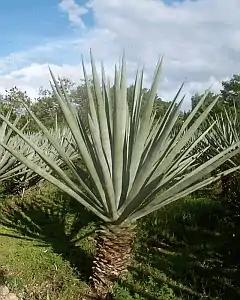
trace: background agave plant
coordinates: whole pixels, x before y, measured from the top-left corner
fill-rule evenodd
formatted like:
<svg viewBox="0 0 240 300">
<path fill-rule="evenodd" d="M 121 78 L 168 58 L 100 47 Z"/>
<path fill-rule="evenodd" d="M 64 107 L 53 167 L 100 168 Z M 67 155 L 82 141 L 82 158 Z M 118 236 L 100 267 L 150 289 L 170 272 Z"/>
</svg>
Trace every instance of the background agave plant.
<svg viewBox="0 0 240 300">
<path fill-rule="evenodd" d="M 238 113 L 235 106 L 231 109 L 226 109 L 220 114 L 211 116 L 208 121 L 208 125 L 215 120 L 216 124 L 213 129 L 206 137 L 205 144 L 209 144 L 211 151 L 207 153 L 206 159 L 210 158 L 214 154 L 220 153 L 223 150 L 234 144 L 240 141 L 239 129 L 240 131 L 240 122 L 239 118 Z M 220 194 L 225 197 L 229 205 L 231 212 L 231 218 L 237 217 L 239 223 L 240 209 L 239 199 L 240 191 L 240 176 L 238 168 L 236 172 L 223 176 L 219 182 L 220 187 Z M 226 161 L 222 166 L 222 170 L 226 170 L 227 168 L 236 167 L 240 165 L 240 152 L 238 154 Z"/>
<path fill-rule="evenodd" d="M 130 255 L 136 230 L 137 220 L 217 180 L 224 174 L 229 174 L 239 167 L 235 167 L 221 172 L 214 176 L 205 177 L 239 152 L 239 142 L 234 144 L 215 154 L 207 161 L 200 164 L 199 159 L 209 147 L 198 147 L 215 124 L 212 124 L 200 134 L 196 134 L 217 100 L 213 102 L 200 114 L 199 110 L 208 94 L 205 94 L 181 126 L 175 129 L 184 97 L 178 102 L 181 87 L 164 116 L 154 124 L 153 106 L 157 91 L 161 68 L 162 60 L 158 61 L 148 100 L 140 116 L 140 111 L 142 100 L 143 71 L 137 72 L 135 81 L 131 112 L 129 109 L 127 99 L 126 63 L 123 55 L 121 66 L 115 69 L 114 95 L 110 95 L 110 86 L 106 79 L 103 65 L 102 68 L 102 81 L 99 79 L 94 61 L 91 54 L 91 61 L 93 80 L 93 90 L 90 86 L 83 61 L 83 70 L 88 93 L 89 112 L 87 126 L 85 126 L 77 110 L 72 104 L 63 85 L 59 85 L 51 72 L 53 84 L 52 88 L 60 105 L 74 140 L 73 147 L 83 163 L 84 167 L 72 158 L 56 137 L 37 118 L 27 106 L 26 108 L 52 146 L 58 154 L 60 159 L 68 168 L 68 172 L 51 157 L 45 151 L 44 147 L 38 145 L 20 131 L 5 116 L 0 116 L 39 156 L 49 169 L 43 168 L 38 162 L 33 161 L 2 141 L 2 146 L 29 168 L 70 195 L 99 217 L 103 221 L 97 240 L 97 250 L 93 268 L 93 279 L 96 291 L 99 297 L 104 299 L 112 288 L 114 279 L 125 273 L 130 262 Z"/>
<path fill-rule="evenodd" d="M 10 154 L 4 147 L 0 146 L 0 181 L 5 181 L 11 178 L 11 179 L 18 176 L 19 174 L 23 174 L 27 171 L 24 169 L 26 169 L 25 165 L 21 163 L 18 159 Z M 11 128 L 7 128 L 7 124 L 3 121 L 0 127 L 0 140 L 1 142 L 6 144 L 13 149 L 25 155 L 27 150 L 29 147 L 24 141 L 17 136 L 13 136 L 12 134 L 12 130 Z M 9 111 L 5 118 L 7 119 L 5 120 L 10 120 L 11 115 L 11 111 Z M 19 120 L 17 117 L 14 123 L 14 126 L 16 126 Z M 22 130 L 24 129 L 23 127 Z"/>
<path fill-rule="evenodd" d="M 21 166 L 21 170 L 18 172 L 14 172 L 12 176 L 6 177 L 5 181 L 12 193 L 22 193 L 22 198 L 26 189 L 35 185 L 43 179 L 41 176 L 28 167 L 21 163 L 7 151 L 3 148 L 6 157 L 6 155 L 11 158 L 16 164 Z M 42 160 L 35 150 L 20 137 L 16 135 L 10 138 L 9 145 L 13 145 L 13 147 L 21 150 L 23 155 L 30 160 L 44 169 L 48 172 L 51 172 L 51 168 Z M 59 156 L 58 152 L 56 150 L 48 140 L 41 132 L 33 133 L 28 133 L 24 132 L 23 134 L 33 143 L 39 147 L 50 157 L 59 165 L 63 163 Z M 68 153 L 72 160 L 77 159 L 79 156 L 75 154 L 74 144 L 73 144 L 71 132 L 68 128 L 62 128 L 54 127 L 56 128 L 50 129 L 50 133 L 57 139 L 59 143 L 67 153 Z"/>
<path fill-rule="evenodd" d="M 218 153 L 230 146 L 240 141 L 240 134 L 239 136 L 240 124 L 238 115 L 235 106 L 233 110 L 226 110 L 225 108 L 223 113 L 216 115 L 210 116 L 207 126 L 209 126 L 210 122 L 215 122 L 215 125 L 213 129 L 206 137 L 206 142 L 211 146 L 212 152 L 210 153 Z M 233 157 L 226 162 L 230 166 L 238 166 L 240 162 L 240 158 L 239 154 Z"/>
</svg>

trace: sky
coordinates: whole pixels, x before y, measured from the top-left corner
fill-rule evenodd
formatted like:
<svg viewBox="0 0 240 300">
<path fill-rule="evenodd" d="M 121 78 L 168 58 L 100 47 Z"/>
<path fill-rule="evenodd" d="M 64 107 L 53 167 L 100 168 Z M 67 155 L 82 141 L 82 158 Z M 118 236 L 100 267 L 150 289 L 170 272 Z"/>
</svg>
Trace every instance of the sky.
<svg viewBox="0 0 240 300">
<path fill-rule="evenodd" d="M 144 65 L 145 71 L 144 83 L 146 87 L 150 86 L 155 66 L 160 55 L 164 56 L 162 75 L 159 90 L 159 96 L 168 101 L 172 100 L 182 82 L 186 80 L 183 92 L 186 96 L 184 107 L 189 109 L 191 96 L 197 92 L 202 92 L 210 87 L 215 93 L 221 89 L 221 81 L 230 79 L 232 75 L 240 73 L 240 0 L 102 0 L 43 0 L 39 1 L 25 0 L 2 0 L 0 4 L 0 94 L 14 86 L 22 90 L 26 90 L 30 97 L 36 97 L 40 87 L 48 88 L 50 78 L 48 69 L 49 65 L 56 76 L 63 76 L 69 78 L 78 84 L 82 78 L 81 55 L 83 55 L 88 72 L 90 72 L 89 51 L 91 47 L 98 67 L 102 61 L 108 75 L 113 79 L 114 69 L 114 64 L 119 62 L 123 49 L 126 55 L 129 85 L 133 82 L 134 76 L 138 66 Z"/>
</svg>

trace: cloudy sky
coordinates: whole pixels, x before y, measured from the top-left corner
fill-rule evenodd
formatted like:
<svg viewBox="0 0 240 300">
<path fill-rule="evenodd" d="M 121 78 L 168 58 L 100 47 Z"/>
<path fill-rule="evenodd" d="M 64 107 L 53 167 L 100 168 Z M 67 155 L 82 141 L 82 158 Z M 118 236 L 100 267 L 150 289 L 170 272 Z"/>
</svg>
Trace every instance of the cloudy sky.
<svg viewBox="0 0 240 300">
<path fill-rule="evenodd" d="M 40 86 L 47 87 L 49 79 L 48 64 L 56 75 L 69 77 L 76 83 L 82 78 L 82 73 L 80 61 L 82 53 L 87 65 L 89 61 L 89 47 L 93 50 L 94 56 L 97 62 L 103 61 L 108 74 L 112 77 L 114 65 L 118 61 L 123 49 L 125 49 L 128 66 L 129 83 L 133 81 L 134 72 L 139 64 L 145 64 L 145 84 L 149 85 L 159 55 L 164 54 L 164 64 L 159 93 L 161 97 L 170 100 L 182 82 L 187 78 L 184 92 L 188 95 L 184 106 L 188 108 L 190 96 L 198 91 L 202 92 L 211 85 L 213 90 L 217 92 L 221 87 L 221 81 L 228 79 L 235 73 L 240 73 L 240 0 L 107 0 L 43 0 L 39 1 L 25 0 L 2 0 L 0 6 L 0 93 L 15 85 L 19 88 L 28 92 L 30 96 L 35 97 Z"/>
</svg>

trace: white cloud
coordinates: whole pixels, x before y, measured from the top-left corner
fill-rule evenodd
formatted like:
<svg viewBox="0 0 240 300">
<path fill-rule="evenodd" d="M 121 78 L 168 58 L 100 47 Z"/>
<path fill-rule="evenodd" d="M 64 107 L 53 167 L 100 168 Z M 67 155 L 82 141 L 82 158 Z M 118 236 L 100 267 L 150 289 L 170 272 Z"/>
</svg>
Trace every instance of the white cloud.
<svg viewBox="0 0 240 300">
<path fill-rule="evenodd" d="M 86 14 L 88 11 L 88 9 L 79 5 L 73 0 L 61 0 L 59 6 L 62 11 L 68 14 L 69 21 L 70 21 L 72 25 L 76 26 L 80 26 L 81 28 L 85 28 L 85 25 L 83 21 L 82 20 L 82 16 Z"/>
<path fill-rule="evenodd" d="M 0 77 L 0 93 L 2 93 L 16 85 L 20 90 L 27 91 L 29 96 L 33 98 L 37 97 L 40 87 L 50 88 L 49 82 L 51 78 L 50 77 L 49 66 L 53 73 L 57 77 L 65 77 L 71 80 L 75 84 L 79 83 L 82 78 L 84 77 L 81 64 L 76 65 L 62 64 L 64 65 L 46 64 L 40 64 L 34 63 L 26 67 L 12 71 L 8 74 Z M 110 66 L 106 65 L 105 69 L 107 74 L 109 74 L 113 79 L 114 68 Z M 86 63 L 85 67 L 90 77 L 91 75 L 91 67 L 90 63 Z M 100 66 L 98 63 L 97 69 L 100 74 Z"/>
<path fill-rule="evenodd" d="M 164 54 L 164 63 L 162 81 L 160 88 L 160 96 L 168 100 L 172 98 L 182 82 L 187 78 L 187 83 L 184 89 L 188 97 L 185 103 L 186 108 L 189 104 L 189 97 L 196 92 L 202 92 L 211 85 L 214 91 L 218 91 L 221 86 L 221 81 L 231 77 L 235 73 L 240 73 L 240 29 L 239 14 L 240 4 L 239 0 L 201 0 L 177 2 L 173 5 L 167 5 L 159 0 L 91 0 L 83 7 L 72 0 L 64 0 L 60 2 L 63 11 L 68 12 L 69 21 L 80 29 L 79 34 L 80 38 L 69 40 L 61 41 L 56 44 L 48 45 L 48 51 L 43 45 L 41 50 L 36 51 L 35 58 L 33 49 L 19 57 L 15 56 L 15 68 L 5 67 L 5 73 L 0 78 L 0 86 L 10 86 L 13 80 L 17 86 L 24 86 L 27 90 L 47 84 L 48 80 L 47 64 L 54 64 L 57 75 L 72 76 L 75 82 L 82 74 L 78 65 L 80 61 L 80 56 L 82 52 L 88 64 L 88 54 L 89 48 L 93 49 L 95 59 L 99 62 L 103 60 L 111 76 L 114 62 L 117 62 L 123 48 L 125 49 L 127 59 L 129 63 L 129 78 L 133 79 L 134 71 L 139 63 L 145 65 L 145 78 L 146 84 L 150 83 L 156 62 L 160 54 Z M 89 29 L 83 30 L 82 17 L 89 9 L 93 14 L 95 25 Z M 18 61 L 24 58 L 25 66 L 18 65 Z M 8 59 L 4 57 L 0 62 L 1 67 Z M 57 56 L 59 64 L 54 61 Z M 39 58 L 45 58 L 44 63 Z M 65 59 L 63 64 L 60 57 Z"/>
</svg>

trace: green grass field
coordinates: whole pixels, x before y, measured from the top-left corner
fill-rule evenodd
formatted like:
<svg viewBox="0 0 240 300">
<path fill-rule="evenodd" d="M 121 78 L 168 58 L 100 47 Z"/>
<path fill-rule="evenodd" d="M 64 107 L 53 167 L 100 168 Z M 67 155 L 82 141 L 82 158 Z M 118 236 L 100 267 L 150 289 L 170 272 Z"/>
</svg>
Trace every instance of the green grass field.
<svg viewBox="0 0 240 300">
<path fill-rule="evenodd" d="M 116 283 L 114 299 L 120 300 L 147 299 L 177 300 L 194 299 L 224 299 L 229 300 L 240 299 L 239 245 L 233 233 L 232 222 L 228 221 L 225 207 L 222 201 L 201 196 L 197 198 L 190 197 L 176 203 L 161 211 L 152 215 L 140 222 L 138 230 L 138 235 L 134 248 L 134 261 L 126 280 Z M 5 283 L 24 300 L 32 299 L 37 300 L 74 300 L 81 299 L 90 289 L 91 284 L 89 279 L 95 247 L 94 242 L 94 236 L 100 221 L 75 201 L 70 199 L 48 184 L 44 184 L 40 189 L 35 188 L 26 193 L 23 200 L 19 197 L 7 196 L 1 199 L 0 252 L 0 280 Z"/>
</svg>

